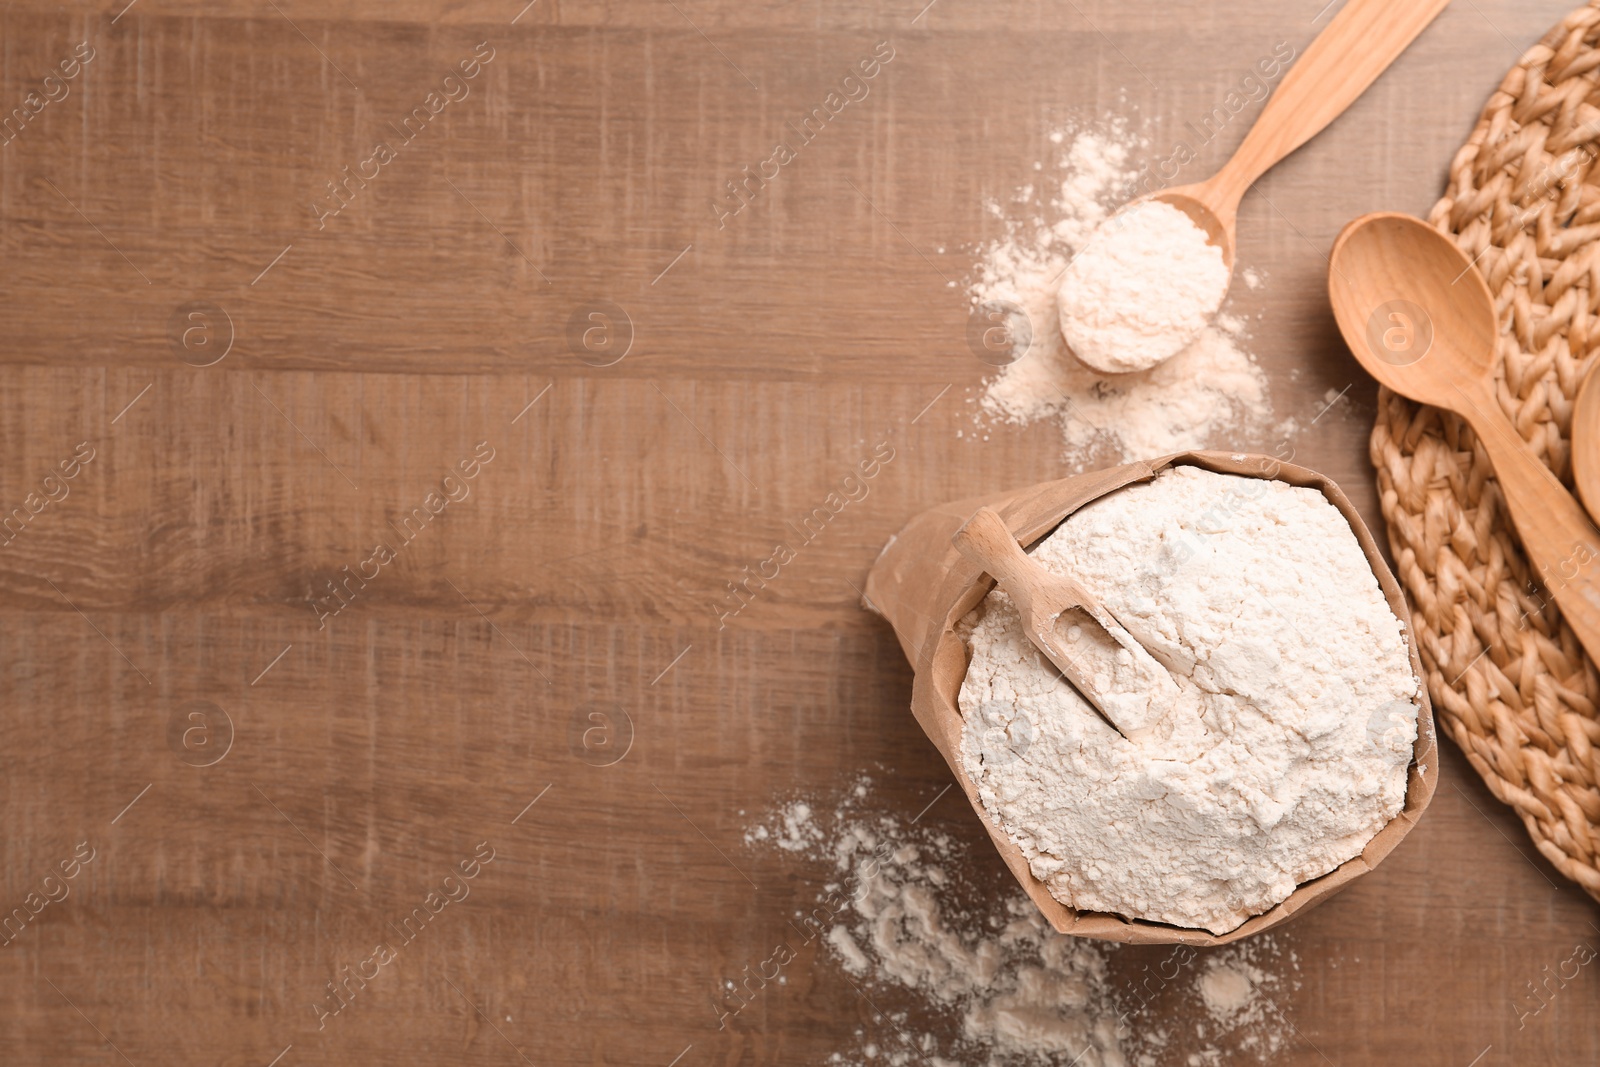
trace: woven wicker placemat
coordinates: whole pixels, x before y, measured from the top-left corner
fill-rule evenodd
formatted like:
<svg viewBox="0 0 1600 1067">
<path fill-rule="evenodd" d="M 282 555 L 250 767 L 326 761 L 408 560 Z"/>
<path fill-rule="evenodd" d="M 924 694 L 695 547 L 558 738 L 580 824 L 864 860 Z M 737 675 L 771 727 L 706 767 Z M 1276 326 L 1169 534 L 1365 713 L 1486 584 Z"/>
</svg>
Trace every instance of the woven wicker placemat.
<svg viewBox="0 0 1600 1067">
<path fill-rule="evenodd" d="M 1542 855 L 1600 900 L 1600 790 L 1597 786 L 1596 746 L 1600 744 L 1600 678 L 1524 557 L 1484 452 L 1458 418 L 1381 390 L 1370 447 L 1396 567 L 1410 604 L 1437 717 L 1497 798 L 1514 808 Z M 1430 213 L 1429 222 L 1454 236 L 1484 275 L 1501 315 L 1499 400 L 1527 441 L 1570 488 L 1569 437 L 1574 398 L 1600 338 L 1600 42 L 1600 0 L 1571 12 L 1520 59 L 1485 105 L 1471 136 L 1452 161 L 1447 192 Z"/>
</svg>

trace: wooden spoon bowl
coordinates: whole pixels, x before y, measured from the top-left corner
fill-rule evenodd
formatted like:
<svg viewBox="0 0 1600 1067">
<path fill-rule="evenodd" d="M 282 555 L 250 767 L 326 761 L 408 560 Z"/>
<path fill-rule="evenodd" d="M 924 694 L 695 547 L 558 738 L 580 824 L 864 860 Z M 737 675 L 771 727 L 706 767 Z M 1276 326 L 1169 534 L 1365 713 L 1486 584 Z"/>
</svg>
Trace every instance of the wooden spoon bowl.
<svg viewBox="0 0 1600 1067">
<path fill-rule="evenodd" d="M 1498 324 L 1493 302 L 1484 280 L 1450 237 L 1408 214 L 1373 213 L 1351 222 L 1339 235 L 1330 258 L 1330 294 L 1341 331 L 1361 364 L 1384 386 L 1424 403 L 1454 411 L 1468 398 L 1475 404 L 1494 404 L 1493 373 L 1497 362 Z"/>
</svg>

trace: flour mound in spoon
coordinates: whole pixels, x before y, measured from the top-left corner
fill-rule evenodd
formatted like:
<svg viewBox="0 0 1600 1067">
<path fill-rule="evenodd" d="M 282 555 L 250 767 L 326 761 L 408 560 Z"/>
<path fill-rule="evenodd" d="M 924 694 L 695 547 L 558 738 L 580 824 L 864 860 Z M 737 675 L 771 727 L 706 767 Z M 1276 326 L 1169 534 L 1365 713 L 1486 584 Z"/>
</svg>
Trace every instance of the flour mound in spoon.
<svg viewBox="0 0 1600 1067">
<path fill-rule="evenodd" d="M 1402 629 L 1345 517 L 1315 489 L 1179 466 L 1101 498 L 1074 513 L 1031 553 L 1052 571 L 1073 575 L 1171 672 L 1182 696 L 1157 736 L 1136 745 L 1117 734 L 1028 641 L 1011 600 L 996 589 L 963 622 L 972 657 L 958 700 L 963 718 L 962 760 L 990 819 L 1001 826 L 1054 897 L 1072 907 L 1224 933 L 1282 901 L 1297 887 L 1355 856 L 1402 809 L 1417 725 L 1419 691 Z"/>
<path fill-rule="evenodd" d="M 1069 355 L 1059 322 L 1058 291 L 1068 262 L 1131 194 L 1145 191 L 1137 161 L 1151 146 L 1127 118 L 1107 116 L 1098 121 L 1054 132 L 1050 157 L 1037 162 L 1026 185 L 985 205 L 1003 232 L 981 247 L 968 288 L 974 314 L 992 324 L 994 309 L 1004 310 L 1004 321 L 1026 343 L 1016 359 L 988 378 L 975 402 L 983 440 L 990 425 L 1024 426 L 1048 419 L 1059 427 L 1065 469 L 1079 471 L 1207 447 L 1237 447 L 1265 441 L 1273 413 L 1268 378 L 1247 345 L 1251 315 L 1223 312 L 1189 347 L 1145 373 L 1101 374 Z"/>
<path fill-rule="evenodd" d="M 1208 242 L 1208 234 L 1179 209 L 1156 199 L 1136 203 L 1106 220 L 1068 264 L 1057 295 L 1062 334 L 1076 358 L 1104 373 L 1127 373 L 1151 369 L 1193 342 L 1220 308 L 1227 291 L 1231 273 L 1220 248 Z"/>
</svg>

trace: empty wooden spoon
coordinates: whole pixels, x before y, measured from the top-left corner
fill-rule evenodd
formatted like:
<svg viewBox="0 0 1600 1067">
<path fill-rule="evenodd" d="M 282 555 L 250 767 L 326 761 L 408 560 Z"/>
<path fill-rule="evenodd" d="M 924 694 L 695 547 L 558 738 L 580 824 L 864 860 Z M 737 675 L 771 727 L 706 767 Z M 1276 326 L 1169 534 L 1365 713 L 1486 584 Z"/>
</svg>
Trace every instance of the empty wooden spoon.
<svg viewBox="0 0 1600 1067">
<path fill-rule="evenodd" d="M 1580 497 L 1592 521 L 1600 514 L 1600 379 L 1592 368 L 1587 372 L 1577 395 L 1572 415 L 1570 438 L 1573 477 Z"/>
<path fill-rule="evenodd" d="M 1220 250 L 1229 273 L 1235 261 L 1237 211 L 1244 193 L 1258 178 L 1337 118 L 1388 68 L 1450 0 L 1349 0 L 1289 70 L 1234 155 L 1208 180 L 1161 190 L 1139 200 L 1160 200 L 1184 212 Z M 1101 373 L 1124 373 L 1148 369 L 1176 353 L 1196 338 L 1193 332 L 1172 337 L 1168 345 L 1151 349 L 1134 364 L 1118 353 L 1073 352 L 1078 359 Z M 1113 216 L 1091 240 L 1114 239 L 1119 216 Z M 1223 289 L 1210 313 L 1214 315 L 1227 291 Z"/>
<path fill-rule="evenodd" d="M 1179 689 L 1166 669 L 1116 621 L 1082 585 L 1070 577 L 1055 574 L 1027 555 L 996 512 L 986 506 L 974 514 L 951 538 L 962 554 L 991 574 L 1016 605 L 1028 637 L 1114 729 L 1133 742 L 1146 741 L 1178 702 Z"/>
<path fill-rule="evenodd" d="M 1595 564 L 1600 560 L 1600 537 L 1579 504 L 1519 434 L 1497 399 L 1494 377 L 1499 331 L 1494 302 L 1480 273 L 1453 240 L 1417 217 L 1375 212 L 1350 222 L 1337 238 L 1330 257 L 1329 288 L 1337 323 L 1353 354 L 1381 384 L 1416 401 L 1451 411 L 1465 419 L 1486 451 L 1524 549 L 1575 634 L 1592 658 L 1600 657 L 1600 585 Z"/>
</svg>

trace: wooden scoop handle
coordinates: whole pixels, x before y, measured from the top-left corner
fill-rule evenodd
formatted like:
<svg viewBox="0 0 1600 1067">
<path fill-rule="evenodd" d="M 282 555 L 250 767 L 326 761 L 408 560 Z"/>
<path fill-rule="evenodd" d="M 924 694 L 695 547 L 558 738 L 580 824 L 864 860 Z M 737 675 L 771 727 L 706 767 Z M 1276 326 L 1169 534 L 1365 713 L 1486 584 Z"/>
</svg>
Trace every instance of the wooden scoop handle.
<svg viewBox="0 0 1600 1067">
<path fill-rule="evenodd" d="M 1056 617 L 1073 608 L 1081 608 L 1124 646 L 1137 647 L 1130 636 L 1120 635 L 1121 627 L 1110 619 L 1096 597 L 1073 578 L 1052 572 L 1026 554 L 998 514 L 992 508 L 982 507 L 952 536 L 952 542 L 967 559 L 981 566 L 1001 584 L 1017 603 L 1021 614 L 1029 625 L 1048 629 Z M 1049 654 L 1051 649 L 1040 647 Z"/>
<path fill-rule="evenodd" d="M 1344 111 L 1389 67 L 1420 33 L 1448 4 L 1450 0 L 1349 0 L 1290 69 L 1232 159 L 1205 185 L 1215 191 L 1217 213 L 1231 220 L 1245 191 L 1265 172 L 1327 126 Z"/>
<path fill-rule="evenodd" d="M 1015 603 L 1029 640 L 1052 662 L 1112 729 L 1136 743 L 1147 737 L 1177 699 L 1177 689 L 1169 674 L 1077 581 L 1049 570 L 1027 555 L 998 514 L 986 506 L 974 514 L 951 538 L 960 553 L 995 577 Z M 1056 624 L 1063 618 L 1078 629 L 1075 635 L 1069 626 L 1066 642 Z"/>
<path fill-rule="evenodd" d="M 952 537 L 953 544 L 969 560 L 981 566 L 1014 596 L 1026 617 L 1034 606 L 1043 609 L 1039 622 L 1043 624 L 1071 608 L 1081 607 L 1098 620 L 1105 616 L 1104 610 L 1094 596 L 1075 579 L 1052 572 L 1030 557 L 1021 547 L 1004 522 L 992 508 L 982 507 Z"/>
<path fill-rule="evenodd" d="M 983 506 L 952 537 L 953 544 L 968 560 L 981 566 L 999 582 L 1008 586 L 1030 586 L 1037 583 L 1039 565 L 1029 558 L 1003 521 L 993 509 Z"/>
</svg>

